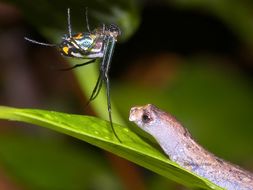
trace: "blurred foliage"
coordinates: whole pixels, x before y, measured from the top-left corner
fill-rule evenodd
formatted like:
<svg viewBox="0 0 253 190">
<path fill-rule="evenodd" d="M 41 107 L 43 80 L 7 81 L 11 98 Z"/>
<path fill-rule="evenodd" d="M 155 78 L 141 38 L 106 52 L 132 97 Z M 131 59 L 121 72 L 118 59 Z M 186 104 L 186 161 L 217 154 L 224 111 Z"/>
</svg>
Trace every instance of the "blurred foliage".
<svg viewBox="0 0 253 190">
<path fill-rule="evenodd" d="M 122 189 L 117 181 L 120 181 L 116 176 L 112 175 L 112 171 L 99 155 L 88 147 L 84 148 L 71 145 L 62 139 L 54 137 L 54 138 L 47 136 L 47 140 L 45 142 L 45 137 L 36 135 L 34 136 L 30 136 L 20 133 L 10 134 L 1 134 L 0 143 L 0 157 L 1 163 L 5 164 L 6 166 L 5 170 L 14 177 L 16 182 L 30 189 L 59 189 L 63 190 L 76 189 L 105 189 L 109 190 L 114 189 Z M 93 162 L 97 164 L 85 164 L 88 163 L 93 163 Z"/>
<path fill-rule="evenodd" d="M 86 31 L 85 10 L 86 6 L 88 8 L 88 12 L 89 24 L 91 29 L 95 28 L 97 24 L 98 25 L 104 23 L 115 23 L 120 27 L 124 34 L 122 40 L 129 38 L 134 32 L 137 28 L 139 23 L 138 9 L 135 1 L 131 0 L 127 1 L 123 0 L 99 1 L 100 0 L 91 1 L 73 0 L 64 2 L 59 0 L 51 1 L 47 0 L 31 1 L 27 2 L 26 0 L 10 1 L 11 3 L 20 8 L 26 20 L 40 31 L 44 31 L 44 35 L 47 35 L 47 37 L 58 36 L 58 43 L 60 39 L 59 36 L 67 33 L 67 8 L 70 8 L 71 12 L 71 24 L 74 30 L 72 30 L 78 32 L 82 31 Z"/>
<path fill-rule="evenodd" d="M 248 0 L 237 1 L 233 0 L 190 0 L 160 1 L 156 3 L 151 1 L 102 0 L 88 1 L 75 0 L 71 1 L 47 0 L 32 1 L 20 0 L 5 0 L 9 4 L 14 5 L 22 14 L 25 20 L 36 31 L 53 43 L 59 43 L 63 34 L 67 32 L 67 8 L 71 8 L 71 19 L 73 31 L 84 31 L 86 27 L 85 18 L 85 7 L 89 7 L 89 23 L 91 29 L 102 23 L 117 23 L 124 33 L 117 45 L 112 67 L 112 99 L 115 104 L 112 110 L 114 122 L 126 125 L 129 109 L 134 105 L 152 103 L 176 116 L 191 132 L 200 143 L 219 156 L 253 170 L 253 152 L 252 139 L 253 129 L 251 119 L 253 112 L 252 76 L 253 60 L 252 52 L 253 42 L 253 2 Z M 107 180 L 101 183 L 103 189 L 117 189 L 123 186 L 106 166 L 105 159 L 100 159 L 101 155 L 79 147 L 67 145 L 53 135 L 49 141 L 52 145 L 46 143 L 47 139 L 31 139 L 31 134 L 24 133 L 11 135 L 3 133 L 0 140 L 0 158 L 3 162 L 5 168 L 25 187 L 33 189 L 50 189 L 47 185 L 54 187 L 65 184 L 70 190 L 87 185 L 86 189 L 93 188 L 91 178 L 80 178 L 81 174 L 73 179 L 75 168 L 79 167 L 83 169 L 94 167 L 94 176 Z M 96 81 L 98 63 L 74 71 L 80 90 L 88 97 Z M 61 172 L 55 181 L 49 180 L 58 174 L 46 169 L 53 168 L 52 162 L 41 162 L 38 157 L 35 165 L 27 164 L 27 159 L 38 154 L 37 146 L 41 149 L 45 158 L 60 160 L 53 155 L 59 155 L 63 158 L 54 166 L 70 173 Z M 156 189 L 160 187 L 170 189 L 178 188 L 168 183 L 167 179 L 152 174 L 143 177 L 147 189 Z M 101 118 L 108 119 L 105 94 L 103 90 L 99 97 L 91 104 L 93 109 Z M 73 110 L 73 105 L 61 91 L 56 99 L 49 97 L 47 103 L 55 110 L 58 104 L 68 110 Z M 73 186 L 66 178 L 75 180 L 77 186 Z M 26 36 L 34 39 L 32 32 L 25 32 Z M 68 159 L 76 163 L 70 169 Z M 46 70 L 43 76 L 42 81 L 49 77 Z M 130 126 L 133 130 L 145 136 L 134 126 Z M 3 47 L 9 48 L 9 44 L 0 41 Z M 70 64 L 76 64 L 77 60 L 69 59 Z M 43 65 L 54 63 L 55 59 L 48 63 L 44 61 Z M 62 86 L 52 86 L 58 91 Z M 21 153 L 18 147 L 24 147 Z M 19 155 L 20 159 L 15 159 L 15 155 Z M 83 159 L 84 165 L 79 166 Z M 1 80 L 6 78 L 1 74 Z M 69 150 L 72 156 L 69 159 Z M 7 28 L 7 33 L 12 33 Z M 0 87 L 4 86 L 3 80 Z M 90 158 L 86 164 L 86 158 Z M 14 57 L 14 52 L 10 53 Z"/>
<path fill-rule="evenodd" d="M 230 27 L 233 32 L 236 33 L 241 40 L 252 47 L 253 45 L 253 38 L 252 34 L 253 32 L 252 13 L 253 5 L 251 1 L 247 0 L 238 1 L 234 0 L 218 0 L 220 1 L 208 0 L 204 1 L 198 0 L 189 0 L 191 1 L 183 0 L 173 0 L 175 1 L 170 1 L 177 7 L 179 7 L 187 9 L 193 9 L 201 11 L 205 11 L 217 17 L 221 20 L 229 27 Z"/>
</svg>

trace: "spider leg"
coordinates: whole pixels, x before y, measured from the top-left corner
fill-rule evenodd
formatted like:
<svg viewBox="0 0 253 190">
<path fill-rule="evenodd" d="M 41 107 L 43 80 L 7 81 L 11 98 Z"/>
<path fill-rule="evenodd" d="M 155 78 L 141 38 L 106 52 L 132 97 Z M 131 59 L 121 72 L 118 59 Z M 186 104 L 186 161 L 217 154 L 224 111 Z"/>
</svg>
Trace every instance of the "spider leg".
<svg viewBox="0 0 253 190">
<path fill-rule="evenodd" d="M 96 59 L 92 59 L 84 63 L 74 65 L 74 66 L 66 68 L 60 69 L 58 70 L 61 71 L 68 71 L 76 68 L 79 67 L 86 65 L 87 65 L 96 61 Z"/>
<path fill-rule="evenodd" d="M 103 82 L 102 79 L 102 74 L 100 71 L 100 73 L 95 86 L 89 99 L 87 103 L 86 102 L 86 106 L 88 106 L 90 102 L 94 100 L 98 95 L 102 87 Z"/>
<path fill-rule="evenodd" d="M 89 22 L 88 17 L 88 7 L 86 7 L 85 12 L 86 25 L 87 27 L 88 32 L 90 32 Z"/>
<path fill-rule="evenodd" d="M 35 40 L 29 39 L 31 38 L 24 37 L 24 39 L 32 43 L 42 45 L 43 46 L 54 47 L 58 46 L 56 44 L 52 44 L 41 42 Z"/>
<path fill-rule="evenodd" d="M 103 75 L 99 75 L 98 79 L 95 86 L 89 99 L 85 106 L 88 106 L 91 101 L 95 100 L 95 99 L 98 95 L 100 91 L 102 88 L 103 83 L 102 78 L 101 76 Z"/>
<path fill-rule="evenodd" d="M 98 95 L 101 89 L 103 83 L 102 80 L 101 76 L 100 75 L 97 81 L 97 88 L 95 89 L 94 90 L 93 96 L 91 96 L 90 101 L 94 100 Z"/>
<path fill-rule="evenodd" d="M 113 52 L 115 45 L 115 39 L 109 37 L 105 39 L 105 46 L 104 50 L 105 54 L 101 64 L 102 78 L 105 83 L 106 87 L 107 103 L 108 113 L 110 124 L 112 131 L 117 139 L 118 139 L 120 143 L 122 142 L 119 138 L 113 126 L 112 119 L 111 102 L 110 92 L 110 88 L 109 73 L 110 66 L 112 58 Z"/>
<path fill-rule="evenodd" d="M 68 26 L 68 30 L 69 36 L 71 39 L 72 35 L 71 22 L 70 17 L 70 8 L 68 8 L 67 10 L 67 14 Z"/>
<path fill-rule="evenodd" d="M 121 141 L 118 136 L 113 126 L 112 119 L 111 103 L 110 90 L 110 83 L 108 75 L 108 71 L 107 73 L 106 71 L 104 79 L 105 81 L 106 86 L 107 102 L 108 109 L 109 119 L 111 127 L 112 130 L 115 136 L 119 141 L 120 143 Z"/>
</svg>

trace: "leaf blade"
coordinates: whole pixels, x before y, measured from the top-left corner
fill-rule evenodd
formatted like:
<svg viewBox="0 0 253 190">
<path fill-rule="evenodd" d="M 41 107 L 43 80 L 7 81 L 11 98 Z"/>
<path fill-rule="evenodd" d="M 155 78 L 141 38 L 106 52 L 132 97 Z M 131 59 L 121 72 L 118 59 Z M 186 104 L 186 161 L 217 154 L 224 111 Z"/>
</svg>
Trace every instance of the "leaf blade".
<svg viewBox="0 0 253 190">
<path fill-rule="evenodd" d="M 151 170 L 172 180 L 190 187 L 195 187 L 207 189 L 221 189 L 207 180 L 196 175 L 184 169 L 168 159 L 161 151 L 156 149 L 144 141 L 132 131 L 126 127 L 114 124 L 115 129 L 123 143 L 121 143 L 114 137 L 108 122 L 94 117 L 69 114 L 43 110 L 29 109 L 22 109 L 0 106 L 0 118 L 30 123 L 48 128 L 80 139 L 113 153 L 124 158 Z"/>
</svg>

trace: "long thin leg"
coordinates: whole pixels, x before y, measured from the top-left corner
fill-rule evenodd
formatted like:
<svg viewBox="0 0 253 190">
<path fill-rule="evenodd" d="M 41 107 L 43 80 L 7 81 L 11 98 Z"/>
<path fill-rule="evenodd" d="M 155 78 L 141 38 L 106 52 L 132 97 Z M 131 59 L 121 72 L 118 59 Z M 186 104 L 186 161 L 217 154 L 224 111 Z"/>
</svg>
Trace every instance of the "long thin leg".
<svg viewBox="0 0 253 190">
<path fill-rule="evenodd" d="M 70 8 L 68 8 L 67 10 L 68 18 L 67 16 L 68 24 L 68 30 L 69 36 L 71 39 L 72 35 L 71 22 L 70 17 Z"/>
<path fill-rule="evenodd" d="M 86 7 L 85 14 L 86 24 L 88 32 L 90 32 L 90 30 L 88 18 L 88 7 Z"/>
<path fill-rule="evenodd" d="M 74 69 L 78 67 L 80 67 L 86 65 L 87 65 L 96 61 L 96 59 L 93 59 L 89 61 L 84 63 L 74 65 L 74 66 L 67 68 L 59 69 L 59 71 L 66 71 Z"/>
<path fill-rule="evenodd" d="M 90 97 L 85 106 L 85 107 L 89 105 L 89 103 L 95 99 L 98 95 L 102 87 L 102 72 L 100 72 L 100 73 L 95 86 Z M 74 69 L 78 67 L 80 67 L 94 62 L 97 59 L 93 59 L 89 61 L 81 64 L 77 64 L 72 67 L 69 68 L 59 69 L 59 71 L 66 71 Z"/>
<path fill-rule="evenodd" d="M 98 95 L 102 87 L 103 82 L 102 79 L 102 74 L 100 71 L 100 73 L 95 86 L 89 99 L 87 103 L 86 102 L 86 106 L 88 106 L 90 102 L 94 100 Z"/>
<path fill-rule="evenodd" d="M 106 86 L 107 99 L 108 109 L 109 119 L 111 127 L 112 130 L 115 136 L 119 141 L 121 144 L 121 141 L 118 136 L 113 126 L 112 119 L 111 105 L 110 94 L 110 84 L 108 74 L 108 72 L 106 72 L 105 75 L 104 80 L 105 78 Z"/>
<path fill-rule="evenodd" d="M 37 40 L 33 40 L 26 37 L 24 37 L 24 39 L 32 43 L 41 45 L 45 46 L 54 47 L 58 46 L 55 44 L 51 44 L 35 41 Z"/>
<path fill-rule="evenodd" d="M 97 81 L 96 85 L 93 91 L 95 92 L 93 93 L 92 94 L 90 98 L 90 101 L 93 101 L 95 98 L 96 100 L 96 98 L 98 95 L 102 87 L 103 82 L 101 77 L 100 75 Z"/>
<path fill-rule="evenodd" d="M 106 86 L 107 104 L 109 118 L 112 131 L 117 139 L 118 139 L 120 143 L 121 141 L 118 136 L 113 126 L 112 119 L 111 103 L 110 90 L 110 86 L 109 75 L 108 77 L 111 61 L 112 57 L 114 48 L 115 46 L 115 39 L 111 38 L 107 38 L 105 41 L 105 48 L 104 50 L 105 54 L 103 60 L 102 59 L 101 69 L 103 76 L 103 81 L 105 81 Z"/>
</svg>

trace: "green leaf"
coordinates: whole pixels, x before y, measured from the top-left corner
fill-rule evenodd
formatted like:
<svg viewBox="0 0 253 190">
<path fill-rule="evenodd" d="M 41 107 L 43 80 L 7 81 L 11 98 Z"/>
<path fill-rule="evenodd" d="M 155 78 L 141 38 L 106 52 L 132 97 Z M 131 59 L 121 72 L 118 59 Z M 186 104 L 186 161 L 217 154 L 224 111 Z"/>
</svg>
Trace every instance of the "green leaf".
<svg viewBox="0 0 253 190">
<path fill-rule="evenodd" d="M 110 126 L 108 122 L 94 117 L 69 114 L 50 111 L 31 109 L 22 109 L 0 106 L 0 118 L 5 119 L 25 122 L 45 127 L 80 139 L 113 153 L 124 158 L 151 170 L 170 179 L 189 187 L 195 188 L 212 189 L 221 189 L 207 180 L 196 175 L 182 168 L 178 165 L 167 158 L 161 151 L 156 149 L 144 141 L 127 127 L 120 126 L 115 124 L 114 126 L 117 133 L 122 142 L 121 144 L 113 135 Z"/>
</svg>

